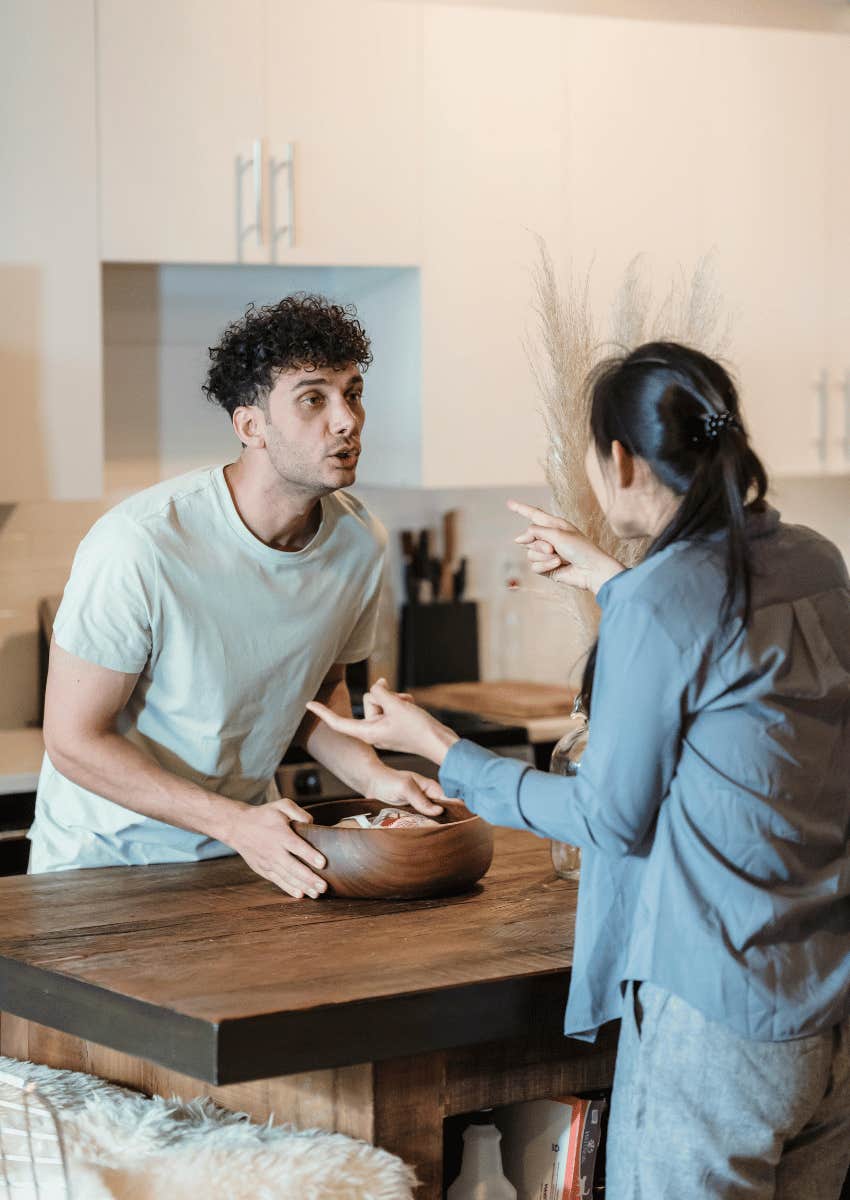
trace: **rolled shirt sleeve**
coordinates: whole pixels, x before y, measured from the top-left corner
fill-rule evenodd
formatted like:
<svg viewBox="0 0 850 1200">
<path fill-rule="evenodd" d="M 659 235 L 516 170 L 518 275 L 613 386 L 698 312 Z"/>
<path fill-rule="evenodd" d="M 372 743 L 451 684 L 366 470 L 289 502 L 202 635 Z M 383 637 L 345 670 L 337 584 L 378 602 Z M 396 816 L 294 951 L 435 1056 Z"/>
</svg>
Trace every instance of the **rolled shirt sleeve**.
<svg viewBox="0 0 850 1200">
<path fill-rule="evenodd" d="M 621 856 L 636 850 L 650 830 L 676 769 L 686 710 L 686 691 L 696 647 L 680 648 L 664 628 L 655 607 L 638 598 L 607 608 L 601 624 L 589 742 L 577 775 L 569 777 L 550 775 L 461 740 L 450 749 L 439 775 L 445 793 L 462 799 L 470 809 L 492 823 L 531 832 L 581 847 L 593 847 L 608 855 Z"/>
</svg>

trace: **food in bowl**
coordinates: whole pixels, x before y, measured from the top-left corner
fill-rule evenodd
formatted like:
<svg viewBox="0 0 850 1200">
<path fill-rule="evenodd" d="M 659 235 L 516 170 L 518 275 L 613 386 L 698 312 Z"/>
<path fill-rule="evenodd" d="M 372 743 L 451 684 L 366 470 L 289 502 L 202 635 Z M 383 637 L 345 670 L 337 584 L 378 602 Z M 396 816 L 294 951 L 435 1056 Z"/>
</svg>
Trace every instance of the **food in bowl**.
<svg viewBox="0 0 850 1200">
<path fill-rule="evenodd" d="M 421 827 L 438 824 L 438 822 L 418 812 L 402 811 L 397 808 L 384 808 L 377 815 L 363 813 L 344 818 L 336 823 L 335 828 L 393 828 L 397 829 Z"/>
</svg>

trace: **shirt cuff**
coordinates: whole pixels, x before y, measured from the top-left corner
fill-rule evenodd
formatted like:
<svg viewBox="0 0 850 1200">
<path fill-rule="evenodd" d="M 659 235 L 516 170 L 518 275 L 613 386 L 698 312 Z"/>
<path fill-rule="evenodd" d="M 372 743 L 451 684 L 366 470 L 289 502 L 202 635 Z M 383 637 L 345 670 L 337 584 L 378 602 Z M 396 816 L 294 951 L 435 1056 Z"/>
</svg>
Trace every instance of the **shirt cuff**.
<svg viewBox="0 0 850 1200">
<path fill-rule="evenodd" d="M 466 740 L 460 740 L 451 746 L 444 760 L 439 777 L 443 790 L 448 797 L 462 800 L 469 809 L 492 824 L 517 829 L 530 829 L 519 807 L 519 791 L 523 779 L 531 768 L 527 763 L 511 758 L 506 758 Z"/>
</svg>

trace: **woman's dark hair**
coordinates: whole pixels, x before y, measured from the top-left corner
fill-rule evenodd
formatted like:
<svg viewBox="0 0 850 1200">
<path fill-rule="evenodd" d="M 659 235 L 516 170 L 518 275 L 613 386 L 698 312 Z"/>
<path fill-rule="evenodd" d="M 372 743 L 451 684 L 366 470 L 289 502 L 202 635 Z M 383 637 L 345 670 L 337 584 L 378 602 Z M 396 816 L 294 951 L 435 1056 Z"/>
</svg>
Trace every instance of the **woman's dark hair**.
<svg viewBox="0 0 850 1200">
<path fill-rule="evenodd" d="M 700 538 L 722 529 L 726 533 L 726 590 L 720 619 L 724 625 L 740 614 L 744 628 L 751 617 L 751 556 L 746 534 L 747 512 L 764 511 L 768 482 L 766 471 L 750 444 L 741 418 L 738 392 L 728 372 L 717 361 L 693 349 L 672 342 L 653 342 L 641 346 L 626 356 L 605 361 L 587 379 L 591 440 L 601 460 L 610 459 L 615 439 L 631 455 L 644 459 L 656 477 L 682 499 L 673 517 L 645 551 L 648 558 L 677 541 Z M 582 692 L 588 712 L 596 660 L 595 645 L 585 667 Z"/>
<path fill-rule="evenodd" d="M 209 348 L 211 363 L 203 389 L 209 400 L 223 407 L 231 417 L 238 406 L 261 403 L 273 386 L 278 371 L 300 367 L 341 369 L 353 363 L 365 372 L 372 360 L 369 339 L 356 317 L 355 306 L 335 304 L 323 296 L 298 293 L 283 298 L 278 304 L 258 308 L 250 304 L 242 318 L 227 326 L 217 346 Z"/>
</svg>

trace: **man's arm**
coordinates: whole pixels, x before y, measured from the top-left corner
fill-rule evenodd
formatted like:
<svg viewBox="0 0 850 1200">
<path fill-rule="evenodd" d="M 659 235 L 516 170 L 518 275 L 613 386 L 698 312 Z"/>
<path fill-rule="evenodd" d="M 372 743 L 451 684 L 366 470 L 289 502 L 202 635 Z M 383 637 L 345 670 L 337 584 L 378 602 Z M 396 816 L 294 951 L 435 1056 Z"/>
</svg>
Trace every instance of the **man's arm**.
<svg viewBox="0 0 850 1200">
<path fill-rule="evenodd" d="M 438 783 L 413 772 L 400 772 L 386 766 L 371 747 L 356 739 L 335 731 L 313 714 L 307 712 L 296 734 L 295 741 L 361 796 L 378 799 L 390 804 L 408 804 L 428 815 L 436 815 L 443 810 L 436 802 L 446 798 Z M 337 663 L 330 668 L 314 699 L 344 717 L 352 717 L 350 696 L 345 676 L 345 664 Z"/>
<path fill-rule="evenodd" d="M 217 839 L 238 852 L 255 872 L 270 880 L 291 896 L 316 895 L 327 886 L 306 864 L 321 869 L 326 860 L 290 828 L 290 819 L 311 820 L 310 816 L 289 799 L 255 807 L 212 793 L 163 769 L 153 759 L 115 731 L 115 723 L 137 683 L 138 676 L 100 667 L 65 651 L 54 641 L 51 646 L 45 705 L 44 734 L 47 753 L 57 770 L 78 785 L 143 815 Z"/>
</svg>

